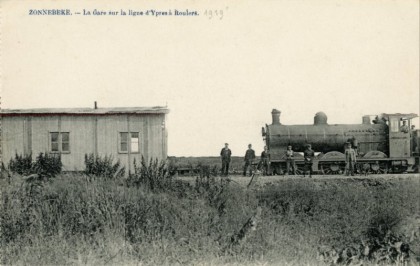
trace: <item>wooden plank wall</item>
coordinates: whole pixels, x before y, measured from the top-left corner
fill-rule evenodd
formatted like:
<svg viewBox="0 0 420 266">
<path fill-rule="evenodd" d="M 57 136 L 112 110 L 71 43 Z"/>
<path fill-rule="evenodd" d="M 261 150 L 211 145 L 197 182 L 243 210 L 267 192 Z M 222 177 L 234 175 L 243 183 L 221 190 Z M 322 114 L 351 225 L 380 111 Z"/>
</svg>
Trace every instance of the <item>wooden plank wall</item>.
<svg viewBox="0 0 420 266">
<path fill-rule="evenodd" d="M 70 132 L 70 153 L 62 153 L 63 170 L 70 171 L 79 171 L 84 169 L 84 155 L 92 153 L 97 154 L 101 156 L 112 155 L 116 161 L 118 159 L 133 171 L 133 159 L 140 163 L 142 156 L 149 161 L 151 158 L 166 159 L 167 155 L 167 132 L 162 126 L 165 120 L 165 114 L 144 115 L 120 115 L 98 116 L 15 116 L 3 117 L 2 131 L 2 137 L 3 159 L 6 164 L 16 153 L 23 154 L 32 152 L 34 158 L 41 152 L 48 152 L 50 149 L 50 132 Z M 139 132 L 140 142 L 140 148 L 138 153 L 119 153 L 119 136 L 120 132 L 129 132 Z"/>
<path fill-rule="evenodd" d="M 95 117 L 91 116 L 61 116 L 61 132 L 69 132 L 70 142 L 70 153 L 62 153 L 61 157 L 63 165 L 63 170 L 70 171 L 80 171 L 85 170 L 84 159 L 85 154 L 94 153 L 95 146 L 94 139 L 94 125 Z"/>
<path fill-rule="evenodd" d="M 6 165 L 9 163 L 10 159 L 14 157 L 16 153 L 19 154 L 24 154 L 23 133 L 23 123 L 24 119 L 21 117 L 17 117 L 12 119 L 8 118 L 3 118 L 2 121 L 2 152 L 3 161 Z"/>
</svg>

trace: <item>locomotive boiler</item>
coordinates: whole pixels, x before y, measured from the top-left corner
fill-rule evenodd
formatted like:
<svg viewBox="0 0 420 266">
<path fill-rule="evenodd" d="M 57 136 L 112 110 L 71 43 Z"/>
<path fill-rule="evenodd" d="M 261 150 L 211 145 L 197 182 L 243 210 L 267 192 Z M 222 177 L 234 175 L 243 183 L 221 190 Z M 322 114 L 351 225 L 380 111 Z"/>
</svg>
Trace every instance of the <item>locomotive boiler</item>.
<svg viewBox="0 0 420 266">
<path fill-rule="evenodd" d="M 284 125 L 280 123 L 280 111 L 273 109 L 272 114 L 272 124 L 262 129 L 262 134 L 271 155 L 272 172 L 279 174 L 284 173 L 286 164 L 285 153 L 288 145 L 292 146 L 295 153 L 295 159 L 298 169 L 302 167 L 303 159 L 302 153 L 309 143 L 317 155 L 314 161 L 313 170 L 326 174 L 331 173 L 339 173 L 343 171 L 345 166 L 344 148 L 345 142 L 350 142 L 357 147 L 358 166 L 370 172 L 377 173 L 415 171 L 415 155 L 418 131 L 410 130 L 411 121 L 417 114 L 381 114 L 371 121 L 371 116 L 362 116 L 362 124 L 328 124 L 326 113 L 320 112 L 314 115 L 314 125 Z"/>
</svg>

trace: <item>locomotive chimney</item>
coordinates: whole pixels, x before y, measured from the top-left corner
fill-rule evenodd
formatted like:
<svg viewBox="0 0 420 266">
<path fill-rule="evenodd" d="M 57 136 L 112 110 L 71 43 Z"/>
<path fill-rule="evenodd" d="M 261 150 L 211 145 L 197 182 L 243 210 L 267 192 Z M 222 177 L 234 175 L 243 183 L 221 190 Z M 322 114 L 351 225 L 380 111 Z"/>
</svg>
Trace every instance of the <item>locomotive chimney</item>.
<svg viewBox="0 0 420 266">
<path fill-rule="evenodd" d="M 362 124 L 369 125 L 371 124 L 370 116 L 366 115 L 362 117 Z"/>
<path fill-rule="evenodd" d="M 99 108 L 97 107 L 97 103 L 98 102 L 94 101 L 94 109 L 95 109 Z"/>
<path fill-rule="evenodd" d="M 275 125 L 280 125 L 280 116 L 281 112 L 279 110 L 275 109 L 273 109 L 271 113 L 272 115 L 272 124 Z"/>
</svg>

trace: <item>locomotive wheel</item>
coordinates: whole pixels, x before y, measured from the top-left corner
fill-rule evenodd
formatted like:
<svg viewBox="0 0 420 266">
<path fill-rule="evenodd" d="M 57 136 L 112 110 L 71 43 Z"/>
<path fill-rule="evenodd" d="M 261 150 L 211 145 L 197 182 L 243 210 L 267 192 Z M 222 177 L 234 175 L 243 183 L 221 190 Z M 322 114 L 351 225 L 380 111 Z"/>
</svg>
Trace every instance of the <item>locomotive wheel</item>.
<svg viewBox="0 0 420 266">
<path fill-rule="evenodd" d="M 369 166 L 371 166 L 372 172 L 372 173 L 377 174 L 384 174 L 388 173 L 388 168 L 387 164 L 373 163 Z"/>
<path fill-rule="evenodd" d="M 407 167 L 405 166 L 392 166 L 391 170 L 390 168 L 389 171 L 391 173 L 397 173 L 395 174 L 403 173 L 407 171 Z"/>
<path fill-rule="evenodd" d="M 356 168 L 358 172 L 358 173 L 366 175 L 372 173 L 372 168 L 370 164 L 368 163 L 358 163 L 356 164 Z"/>
<path fill-rule="evenodd" d="M 271 164 L 270 168 L 272 169 L 270 170 L 272 175 L 282 175 L 283 173 L 283 171 L 281 165 L 278 163 L 273 164 L 275 163 Z"/>
<path fill-rule="evenodd" d="M 303 175 L 305 170 L 305 165 L 303 164 L 296 164 L 296 175 Z"/>
<path fill-rule="evenodd" d="M 344 172 L 344 168 L 337 162 L 333 163 L 323 164 L 321 166 L 321 172 L 326 175 L 342 174 Z"/>
<path fill-rule="evenodd" d="M 389 170 L 388 169 L 388 165 L 385 163 L 373 162 L 369 162 L 371 163 L 366 162 L 366 163 L 359 164 L 359 167 L 358 167 L 361 174 L 387 174 Z"/>
</svg>

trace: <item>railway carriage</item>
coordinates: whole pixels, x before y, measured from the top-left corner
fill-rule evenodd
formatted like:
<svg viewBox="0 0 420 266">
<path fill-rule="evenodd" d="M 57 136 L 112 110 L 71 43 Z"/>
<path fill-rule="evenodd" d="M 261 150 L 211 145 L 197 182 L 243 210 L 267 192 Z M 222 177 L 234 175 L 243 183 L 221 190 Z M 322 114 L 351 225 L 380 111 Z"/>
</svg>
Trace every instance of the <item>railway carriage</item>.
<svg viewBox="0 0 420 266">
<path fill-rule="evenodd" d="M 295 162 L 299 172 L 303 166 L 303 152 L 307 144 L 311 144 L 313 149 L 316 153 L 313 164 L 313 171 L 324 174 L 339 174 L 343 172 L 345 167 L 344 144 L 349 141 L 358 142 L 357 170 L 369 173 L 386 173 L 419 172 L 419 156 L 420 130 L 411 129 L 412 119 L 418 116 L 414 114 L 382 114 L 375 117 L 369 116 L 363 116 L 361 124 L 338 124 L 328 125 L 326 113 L 320 112 L 315 115 L 313 125 L 284 125 L 280 123 L 280 111 L 273 109 L 272 114 L 272 124 L 262 128 L 262 135 L 271 155 L 271 168 L 274 174 L 284 174 L 286 167 L 285 151 L 288 145 L 292 145 L 295 152 Z"/>
</svg>

